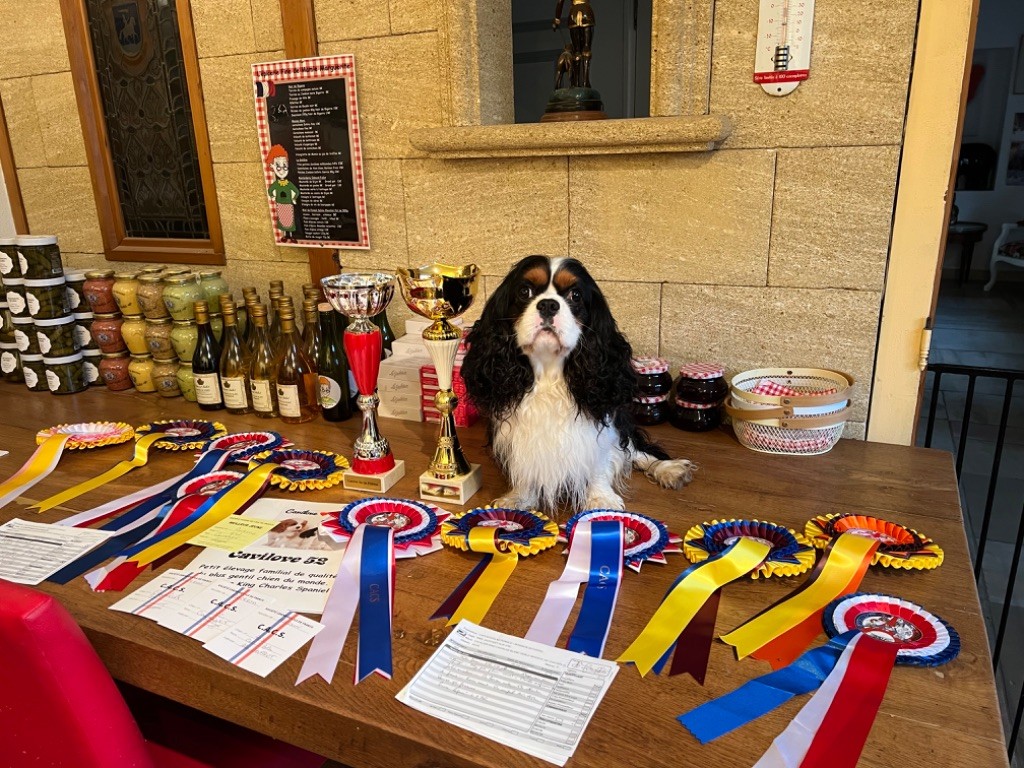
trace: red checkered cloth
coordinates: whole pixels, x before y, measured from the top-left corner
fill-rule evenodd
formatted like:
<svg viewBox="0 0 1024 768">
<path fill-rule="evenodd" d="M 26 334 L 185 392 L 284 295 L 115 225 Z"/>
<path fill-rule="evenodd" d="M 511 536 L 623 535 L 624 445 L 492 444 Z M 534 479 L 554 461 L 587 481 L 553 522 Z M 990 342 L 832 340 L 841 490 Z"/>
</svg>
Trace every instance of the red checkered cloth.
<svg viewBox="0 0 1024 768">
<path fill-rule="evenodd" d="M 783 397 L 804 396 L 822 396 L 834 394 L 838 391 L 836 388 L 825 389 L 810 392 L 797 390 L 768 379 L 762 379 L 755 388 L 751 390 L 752 394 Z"/>
<path fill-rule="evenodd" d="M 718 378 L 724 376 L 724 366 L 716 363 L 698 363 L 683 364 L 679 369 L 679 373 L 682 377 L 692 379 L 705 379 Z"/>
</svg>

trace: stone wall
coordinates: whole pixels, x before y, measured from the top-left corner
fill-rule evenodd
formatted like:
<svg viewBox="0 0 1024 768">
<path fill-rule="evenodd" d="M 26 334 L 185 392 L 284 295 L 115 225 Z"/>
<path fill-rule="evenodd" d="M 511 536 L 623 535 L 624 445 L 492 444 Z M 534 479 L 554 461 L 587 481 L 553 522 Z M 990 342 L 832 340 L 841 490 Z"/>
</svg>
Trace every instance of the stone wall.
<svg viewBox="0 0 1024 768">
<path fill-rule="evenodd" d="M 811 78 L 785 99 L 771 98 L 751 82 L 757 4 L 746 0 L 714 1 L 709 111 L 729 116 L 735 128 L 720 150 L 711 153 L 467 160 L 434 160 L 412 148 L 409 132 L 441 125 L 448 81 L 439 30 L 440 0 L 317 0 L 316 13 L 321 52 L 356 54 L 372 250 L 342 252 L 345 267 L 385 269 L 437 259 L 481 264 L 484 296 L 519 256 L 536 252 L 581 258 L 600 280 L 620 323 L 638 352 L 662 354 L 676 363 L 693 359 L 718 359 L 732 371 L 773 365 L 831 367 L 851 372 L 862 383 L 848 435 L 860 437 L 866 420 L 918 1 L 817 0 Z M 69 265 L 86 266 L 104 262 L 57 0 L 0 0 L 0 86 L 30 226 L 34 233 L 57 233 Z M 273 246 L 255 134 L 249 70 L 251 63 L 283 58 L 283 37 L 277 0 L 191 0 L 227 258 L 226 276 L 235 288 L 283 277 L 292 291 L 308 279 L 305 250 Z M 877 35 L 863 36 L 863 17 L 869 7 Z M 399 333 L 407 312 L 396 304 L 391 315 Z M 711 0 L 678 0 L 677 6 L 711 6 Z"/>
</svg>

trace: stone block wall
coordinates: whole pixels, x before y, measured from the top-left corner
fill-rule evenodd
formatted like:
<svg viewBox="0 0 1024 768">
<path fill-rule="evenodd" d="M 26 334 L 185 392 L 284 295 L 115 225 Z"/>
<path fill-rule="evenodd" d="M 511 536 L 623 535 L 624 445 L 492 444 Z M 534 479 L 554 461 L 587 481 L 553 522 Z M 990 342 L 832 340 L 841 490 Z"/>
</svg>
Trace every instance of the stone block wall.
<svg viewBox="0 0 1024 768">
<path fill-rule="evenodd" d="M 733 120 L 733 132 L 718 151 L 708 153 L 436 160 L 413 148 L 408 135 L 415 129 L 441 126 L 451 84 L 439 29 L 442 0 L 316 0 L 320 52 L 356 54 L 372 249 L 341 252 L 345 267 L 386 269 L 436 260 L 479 263 L 483 271 L 482 299 L 516 259 L 531 252 L 578 257 L 598 276 L 622 327 L 638 352 L 667 356 L 674 364 L 695 359 L 718 359 L 732 372 L 765 365 L 831 367 L 851 372 L 862 384 L 847 435 L 863 436 L 885 273 L 918 1 L 817 0 L 811 77 L 788 98 L 771 98 L 751 81 L 757 5 L 749 0 L 687 0 L 678 6 L 715 8 L 706 104 Z M 104 263 L 57 0 L 0 1 L 0 86 L 30 226 L 34 233 L 56 233 L 72 267 Z M 308 278 L 305 250 L 274 247 L 256 142 L 249 65 L 284 57 L 278 0 L 191 0 L 227 258 L 226 277 L 234 288 L 280 276 L 294 293 Z M 399 333 L 408 314 L 398 301 L 390 314 Z M 868 8 L 879 33 L 864 38 L 862 22 Z"/>
</svg>

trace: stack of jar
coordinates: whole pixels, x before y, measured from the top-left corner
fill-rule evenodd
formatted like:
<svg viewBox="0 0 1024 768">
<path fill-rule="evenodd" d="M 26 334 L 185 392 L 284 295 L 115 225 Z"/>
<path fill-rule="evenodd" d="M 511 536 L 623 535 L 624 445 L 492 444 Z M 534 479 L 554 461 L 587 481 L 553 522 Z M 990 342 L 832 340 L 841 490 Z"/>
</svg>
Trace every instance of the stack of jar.
<svg viewBox="0 0 1024 768">
<path fill-rule="evenodd" d="M 668 360 L 654 357 L 632 358 L 632 366 L 638 377 L 638 390 L 633 403 L 633 411 L 636 422 L 645 426 L 651 426 L 663 423 L 668 419 L 668 399 L 672 384 Z"/>
<path fill-rule="evenodd" d="M 713 363 L 689 363 L 679 368 L 679 375 L 674 383 L 670 399 L 670 423 L 677 428 L 689 431 L 706 431 L 718 427 L 722 419 L 722 406 L 730 388 L 724 378 L 724 366 Z"/>
<path fill-rule="evenodd" d="M 21 378 L 31 390 L 67 394 L 83 391 L 88 385 L 84 356 L 75 334 L 75 322 L 56 236 L 18 236 L 0 240 L 0 275 L 10 320 L 5 319 L 3 325 L 8 330 L 0 333 L 0 344 L 9 345 L 12 336 L 16 348 L 0 347 L 0 353 L 5 353 L 3 365 L 9 367 L 14 359 L 21 368 Z M 17 380 L 19 376 L 13 371 L 4 370 L 4 379 Z"/>
</svg>

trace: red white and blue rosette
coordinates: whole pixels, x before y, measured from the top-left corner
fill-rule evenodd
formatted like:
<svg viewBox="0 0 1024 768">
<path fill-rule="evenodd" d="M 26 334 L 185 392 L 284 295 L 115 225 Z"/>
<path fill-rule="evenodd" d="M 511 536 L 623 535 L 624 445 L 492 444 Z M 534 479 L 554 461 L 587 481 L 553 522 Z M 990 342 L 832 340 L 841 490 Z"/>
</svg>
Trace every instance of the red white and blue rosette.
<svg viewBox="0 0 1024 768">
<path fill-rule="evenodd" d="M 226 434 L 213 440 L 207 445 L 207 450 L 230 450 L 230 462 L 246 464 L 257 454 L 283 447 L 286 441 L 279 433 L 267 431 Z"/>
<path fill-rule="evenodd" d="M 217 470 L 189 479 L 178 486 L 174 494 L 178 499 L 193 495 L 204 496 L 213 495 L 236 482 L 244 477 L 244 473 L 225 470 Z"/>
<path fill-rule="evenodd" d="M 409 558 L 427 554 L 442 549 L 440 538 L 442 524 L 450 514 L 436 506 L 418 501 L 381 497 L 371 497 L 352 502 L 339 511 L 326 512 L 321 527 L 334 540 L 343 543 L 347 542 L 360 524 L 384 526 L 394 529 L 395 558 Z"/>
<path fill-rule="evenodd" d="M 853 593 L 835 600 L 826 607 L 823 617 L 824 627 L 830 638 L 856 629 L 874 639 L 896 644 L 896 664 L 927 667 L 941 666 L 955 659 L 960 651 L 960 637 L 951 625 L 915 603 L 889 595 L 869 593 Z"/>
<path fill-rule="evenodd" d="M 732 520 L 698 524 L 691 528 L 684 537 L 684 554 L 692 563 L 703 562 L 712 556 L 720 554 L 741 538 L 753 539 L 770 547 L 769 555 L 759 567 L 750 572 L 750 578 L 800 575 L 814 567 L 816 557 L 814 548 L 805 536 L 783 526 L 759 520 Z"/>
<path fill-rule="evenodd" d="M 340 455 L 326 451 L 288 448 L 261 452 L 251 458 L 249 464 L 250 470 L 259 465 L 270 463 L 276 464 L 283 468 L 271 475 L 270 483 L 284 490 L 293 491 L 322 490 L 336 485 L 342 481 L 344 472 L 349 466 L 348 461 Z"/>
<path fill-rule="evenodd" d="M 577 513 L 564 525 L 564 532 L 560 534 L 559 540 L 564 543 L 570 543 L 576 525 L 583 520 L 595 521 L 604 520 L 621 522 L 623 526 L 625 566 L 639 573 L 644 562 L 648 561 L 660 564 L 666 564 L 665 554 L 678 554 L 682 552 L 680 545 L 683 539 L 676 534 L 670 533 L 664 523 L 651 517 L 634 512 L 606 509 L 594 509 Z"/>
<path fill-rule="evenodd" d="M 183 450 L 197 450 L 205 448 L 210 441 L 227 434 L 227 430 L 224 425 L 218 422 L 203 420 L 159 420 L 135 428 L 136 434 L 145 434 L 153 432 L 161 432 L 166 436 L 152 445 L 157 449 L 178 451 Z"/>
</svg>

